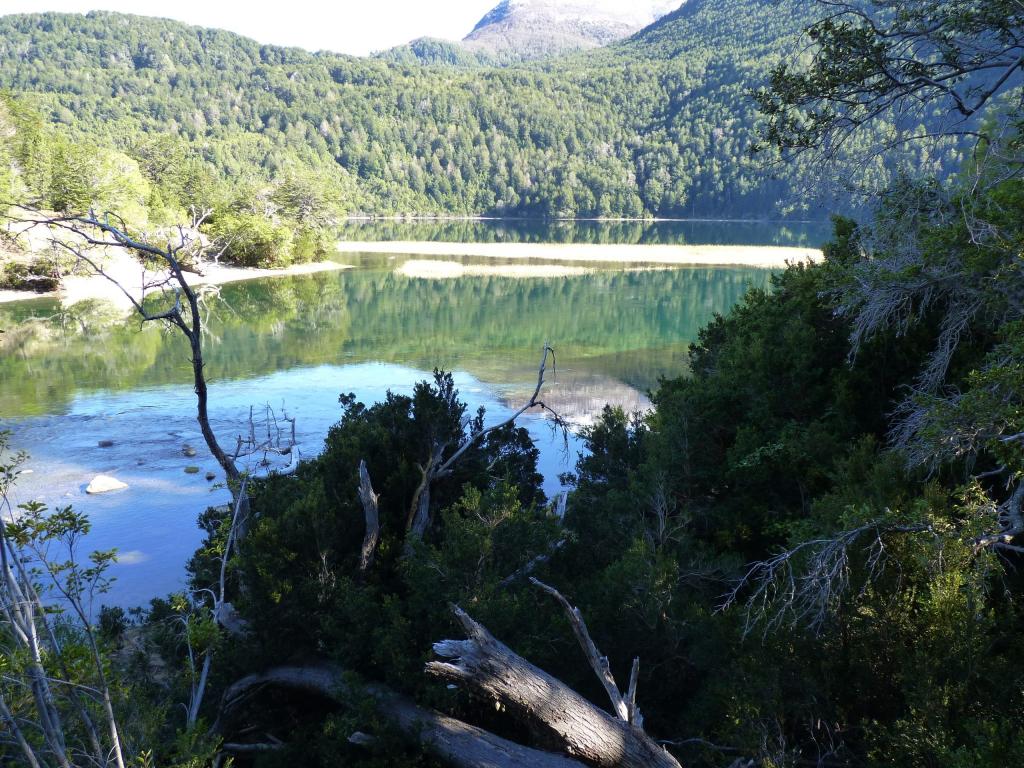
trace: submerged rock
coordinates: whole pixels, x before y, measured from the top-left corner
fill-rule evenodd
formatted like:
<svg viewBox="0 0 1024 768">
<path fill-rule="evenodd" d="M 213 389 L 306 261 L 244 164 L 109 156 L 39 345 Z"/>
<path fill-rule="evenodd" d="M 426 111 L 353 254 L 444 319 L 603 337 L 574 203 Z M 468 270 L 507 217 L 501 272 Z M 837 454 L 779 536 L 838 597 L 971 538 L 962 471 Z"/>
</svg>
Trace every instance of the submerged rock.
<svg viewBox="0 0 1024 768">
<path fill-rule="evenodd" d="M 110 476 L 104 475 L 96 475 L 86 488 L 86 493 L 91 494 L 99 494 L 128 488 L 128 485 Z"/>
<path fill-rule="evenodd" d="M 196 457 L 197 453 L 196 449 L 186 443 L 183 447 L 182 452 L 185 457 Z"/>
<path fill-rule="evenodd" d="M 190 465 L 186 466 L 184 470 L 186 474 L 198 474 L 200 470 L 199 466 Z"/>
<path fill-rule="evenodd" d="M 106 448 L 113 447 L 114 443 L 112 440 L 106 439 L 98 441 L 98 447 L 102 448 Z"/>
</svg>

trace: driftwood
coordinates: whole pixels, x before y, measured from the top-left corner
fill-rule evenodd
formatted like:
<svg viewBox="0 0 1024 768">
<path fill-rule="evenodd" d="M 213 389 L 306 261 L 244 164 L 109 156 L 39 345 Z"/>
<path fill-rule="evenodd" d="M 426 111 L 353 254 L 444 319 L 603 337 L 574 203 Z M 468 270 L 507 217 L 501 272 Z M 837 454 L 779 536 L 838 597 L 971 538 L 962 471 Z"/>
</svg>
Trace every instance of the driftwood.
<svg viewBox="0 0 1024 768">
<path fill-rule="evenodd" d="M 501 705 L 514 718 L 530 726 L 543 743 L 587 764 L 601 768 L 680 768 L 679 763 L 637 725 L 615 717 L 596 706 L 561 682 L 514 653 L 458 607 L 452 609 L 469 637 L 465 640 L 445 640 L 434 644 L 434 651 L 442 660 L 427 663 L 426 671 L 433 676 L 468 688 L 475 694 Z"/>
<path fill-rule="evenodd" d="M 280 686 L 312 693 L 342 704 L 349 704 L 362 692 L 370 694 L 376 701 L 381 712 L 411 738 L 416 739 L 430 751 L 456 768 L 584 768 L 581 763 L 566 757 L 523 746 L 494 735 L 482 729 L 417 705 L 382 686 L 372 685 L 357 689 L 347 682 L 343 671 L 335 666 L 322 665 L 313 667 L 278 667 L 242 678 L 228 688 L 224 695 L 222 718 L 257 689 L 269 685 Z"/>
</svg>

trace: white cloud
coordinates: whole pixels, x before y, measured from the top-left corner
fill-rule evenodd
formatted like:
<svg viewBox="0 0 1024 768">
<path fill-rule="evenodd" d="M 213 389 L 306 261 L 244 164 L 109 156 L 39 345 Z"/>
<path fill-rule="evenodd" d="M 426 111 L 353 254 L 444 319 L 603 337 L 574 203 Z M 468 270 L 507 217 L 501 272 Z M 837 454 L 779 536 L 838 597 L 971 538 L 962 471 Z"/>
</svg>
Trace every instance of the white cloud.
<svg viewBox="0 0 1024 768">
<path fill-rule="evenodd" d="M 135 565 L 146 561 L 149 559 L 149 555 L 139 550 L 128 550 L 130 551 L 120 552 L 117 555 L 117 563 L 123 565 Z"/>
</svg>

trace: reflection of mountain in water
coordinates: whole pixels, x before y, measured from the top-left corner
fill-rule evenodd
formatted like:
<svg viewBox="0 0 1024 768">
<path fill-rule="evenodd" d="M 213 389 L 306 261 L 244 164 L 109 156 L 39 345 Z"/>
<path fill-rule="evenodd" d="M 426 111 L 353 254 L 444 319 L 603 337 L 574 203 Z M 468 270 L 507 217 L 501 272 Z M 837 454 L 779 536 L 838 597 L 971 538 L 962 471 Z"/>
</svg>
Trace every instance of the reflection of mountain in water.
<svg viewBox="0 0 1024 768">
<path fill-rule="evenodd" d="M 541 398 L 545 405 L 574 427 L 588 426 L 594 423 L 606 404 L 620 407 L 627 413 L 643 412 L 651 407 L 650 399 L 639 390 L 614 378 L 586 371 L 561 370 L 556 377 L 546 382 Z M 517 408 L 529 400 L 533 388 L 527 385 L 520 385 L 506 391 L 502 398 L 503 403 L 512 408 Z"/>
<path fill-rule="evenodd" d="M 675 221 L 631 221 L 503 219 L 498 220 L 433 219 L 417 220 L 374 220 L 347 220 L 340 228 L 340 239 L 358 241 L 430 241 L 460 243 L 549 243 L 698 245 L 702 244 L 799 246 L 818 247 L 829 239 L 831 230 L 826 222 L 788 222 L 784 225 L 776 222 L 679 220 Z"/>
<path fill-rule="evenodd" d="M 481 380 L 503 386 L 535 379 L 534 358 L 547 340 L 557 348 L 559 366 L 623 381 L 642 390 L 655 385 L 658 377 L 683 373 L 686 347 L 715 311 L 723 312 L 739 300 L 750 285 L 766 286 L 770 272 L 761 270 L 700 267 L 644 272 L 602 271 L 576 277 L 526 280 L 497 277 L 471 277 L 440 281 L 404 277 L 389 270 L 361 269 L 291 278 L 278 278 L 223 286 L 210 308 L 206 339 L 208 374 L 214 389 L 218 382 L 314 365 L 374 361 L 395 362 L 426 370 L 436 366 L 469 372 Z M 128 390 L 190 381 L 191 374 L 184 340 L 150 323 L 142 328 L 136 320 L 114 321 L 97 308 L 77 307 L 63 313 L 52 301 L 0 309 L 0 384 L 0 413 L 9 416 L 62 411 L 76 394 L 104 389 Z M 34 325 L 17 324 L 35 316 Z"/>
</svg>

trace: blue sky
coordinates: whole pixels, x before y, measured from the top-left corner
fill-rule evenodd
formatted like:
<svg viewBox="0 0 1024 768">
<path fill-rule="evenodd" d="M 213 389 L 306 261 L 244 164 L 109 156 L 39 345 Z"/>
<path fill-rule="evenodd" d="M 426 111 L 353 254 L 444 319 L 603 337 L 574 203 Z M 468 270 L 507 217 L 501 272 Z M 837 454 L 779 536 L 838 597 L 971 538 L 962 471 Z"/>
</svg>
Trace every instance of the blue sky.
<svg viewBox="0 0 1024 768">
<path fill-rule="evenodd" d="M 321 0 L 288 0 L 284 2 L 195 0 L 0 0 L 0 14 L 52 11 L 81 12 L 97 9 L 173 18 L 197 25 L 227 29 L 266 43 L 301 47 L 313 50 L 325 49 L 359 55 L 401 44 L 421 35 L 461 40 L 498 0 Z"/>
</svg>

